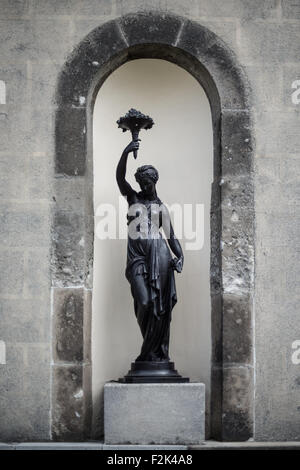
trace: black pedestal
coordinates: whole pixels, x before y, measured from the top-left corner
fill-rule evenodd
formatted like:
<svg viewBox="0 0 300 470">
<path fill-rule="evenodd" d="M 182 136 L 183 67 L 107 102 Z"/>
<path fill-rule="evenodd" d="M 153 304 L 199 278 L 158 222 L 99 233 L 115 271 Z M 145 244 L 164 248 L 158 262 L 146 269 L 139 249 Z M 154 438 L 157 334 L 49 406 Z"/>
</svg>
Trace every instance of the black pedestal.
<svg viewBox="0 0 300 470">
<path fill-rule="evenodd" d="M 144 361 L 146 362 L 133 362 L 131 365 L 131 370 L 123 378 L 119 379 L 119 382 L 126 383 L 178 383 L 189 382 L 189 378 L 183 377 L 175 370 L 173 362 L 162 361 L 152 362 Z"/>
</svg>

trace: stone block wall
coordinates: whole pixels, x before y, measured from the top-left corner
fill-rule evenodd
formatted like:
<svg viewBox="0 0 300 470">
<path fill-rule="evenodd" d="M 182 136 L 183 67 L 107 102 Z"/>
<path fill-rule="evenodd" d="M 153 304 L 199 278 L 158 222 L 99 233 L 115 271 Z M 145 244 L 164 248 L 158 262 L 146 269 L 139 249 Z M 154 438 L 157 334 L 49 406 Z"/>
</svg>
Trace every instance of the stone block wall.
<svg viewBox="0 0 300 470">
<path fill-rule="evenodd" d="M 86 361 L 88 369 L 90 359 L 80 350 L 68 350 L 68 342 L 80 321 L 81 298 L 77 301 L 76 292 L 68 302 L 71 317 L 74 312 L 79 311 L 62 342 L 64 355 L 55 359 L 61 363 L 56 376 L 50 373 L 51 366 L 53 327 L 63 331 L 66 325 L 53 325 L 50 312 L 54 302 L 59 302 L 62 286 L 58 282 L 51 288 L 50 262 L 53 237 L 64 237 L 64 223 L 80 226 L 77 197 L 69 198 L 76 193 L 80 204 L 82 188 L 77 178 L 75 188 L 72 178 L 66 183 L 54 178 L 55 166 L 55 117 L 56 106 L 55 93 L 59 75 L 68 57 L 83 38 L 94 28 L 121 16 L 151 9 L 161 14 L 172 13 L 195 21 L 211 30 L 232 49 L 248 77 L 253 94 L 254 132 L 256 139 L 254 166 L 255 198 L 255 320 L 253 324 L 255 339 L 255 388 L 254 439 L 259 440 L 300 440 L 299 386 L 300 382 L 300 365 L 292 361 L 292 343 L 300 338 L 298 313 L 299 297 L 299 217 L 297 219 L 300 146 L 299 128 L 300 104 L 292 100 L 292 83 L 300 79 L 300 0 L 151 0 L 0 0 L 0 79 L 5 85 L 1 87 L 0 102 L 0 208 L 0 263 L 1 271 L 0 294 L 0 339 L 6 346 L 6 360 L 0 366 L 0 439 L 4 441 L 33 440 L 49 440 L 65 431 L 53 426 L 51 415 L 60 420 L 60 410 L 52 411 L 51 381 L 64 373 L 63 364 L 67 364 L 74 386 L 68 393 L 73 394 L 72 410 L 76 419 L 84 404 L 75 401 L 84 373 L 77 374 L 77 362 Z M 247 345 L 239 343 L 238 332 L 228 316 L 223 328 L 237 332 L 234 339 L 237 350 L 247 359 Z M 51 232 L 53 214 L 57 204 L 63 209 L 59 214 L 58 233 Z M 236 305 L 228 293 L 225 302 L 240 310 L 242 322 L 248 322 L 247 315 L 243 315 L 243 305 Z M 239 387 L 243 375 L 229 376 L 228 387 Z M 80 245 L 73 258 L 65 260 L 64 269 L 70 268 L 69 264 L 80 262 Z M 241 115 L 227 116 L 229 132 L 235 133 L 234 117 L 242 120 Z M 69 122 L 71 138 L 78 138 L 75 123 Z M 247 397 L 241 396 L 238 404 L 242 407 Z M 63 397 L 64 391 L 57 387 L 56 394 Z M 234 85 L 229 100 L 234 98 Z M 83 295 L 89 295 L 89 287 Z M 80 286 L 80 279 L 74 281 Z"/>
</svg>

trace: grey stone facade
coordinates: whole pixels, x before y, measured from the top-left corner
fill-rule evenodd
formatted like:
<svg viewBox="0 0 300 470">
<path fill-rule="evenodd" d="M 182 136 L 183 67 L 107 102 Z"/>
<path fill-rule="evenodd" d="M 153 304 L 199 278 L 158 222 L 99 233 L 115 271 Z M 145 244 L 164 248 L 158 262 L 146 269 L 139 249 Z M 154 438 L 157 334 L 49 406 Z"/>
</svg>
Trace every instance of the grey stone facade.
<svg viewBox="0 0 300 470">
<path fill-rule="evenodd" d="M 300 144 L 299 133 L 299 105 L 292 102 L 292 82 L 300 79 L 299 61 L 300 43 L 300 2 L 296 0 L 230 0 L 152 1 L 149 14 L 150 2 L 140 0 L 2 1 L 0 11 L 0 80 L 5 81 L 6 101 L 0 103 L 1 230 L 0 339 L 6 346 L 6 364 L 0 364 L 0 439 L 4 441 L 79 440 L 89 438 L 91 410 L 90 310 L 92 289 L 92 263 L 93 217 L 92 192 L 87 189 L 92 176 L 92 159 L 89 140 L 90 122 L 89 107 L 99 86 L 109 72 L 130 58 L 144 56 L 165 58 L 183 66 L 198 78 L 210 96 L 214 120 L 216 154 L 212 209 L 212 255 L 213 389 L 212 399 L 216 410 L 214 427 L 219 433 L 219 438 L 230 440 L 300 440 L 299 389 L 300 366 L 292 362 L 292 343 L 300 338 L 297 310 L 299 294 L 299 266 L 297 262 L 299 222 L 297 218 Z"/>
</svg>

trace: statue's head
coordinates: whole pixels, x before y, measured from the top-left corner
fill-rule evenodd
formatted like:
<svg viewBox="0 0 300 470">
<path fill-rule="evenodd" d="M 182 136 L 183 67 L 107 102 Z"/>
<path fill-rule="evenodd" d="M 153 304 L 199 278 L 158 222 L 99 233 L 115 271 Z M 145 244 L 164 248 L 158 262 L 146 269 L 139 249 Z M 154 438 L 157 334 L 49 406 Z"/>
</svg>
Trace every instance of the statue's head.
<svg viewBox="0 0 300 470">
<path fill-rule="evenodd" d="M 142 192 L 146 195 L 151 195 L 156 194 L 155 186 L 159 178 L 159 176 L 158 172 L 153 166 L 149 165 L 145 165 L 138 168 L 135 174 L 136 181 L 138 182 L 141 188 Z"/>
</svg>

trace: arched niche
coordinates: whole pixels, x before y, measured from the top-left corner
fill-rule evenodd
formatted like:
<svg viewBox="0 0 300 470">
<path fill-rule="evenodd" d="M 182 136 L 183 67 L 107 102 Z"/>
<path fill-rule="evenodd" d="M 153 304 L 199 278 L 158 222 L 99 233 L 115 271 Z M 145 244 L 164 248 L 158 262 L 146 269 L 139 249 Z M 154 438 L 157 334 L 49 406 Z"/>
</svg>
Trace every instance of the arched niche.
<svg viewBox="0 0 300 470">
<path fill-rule="evenodd" d="M 120 132 L 115 121 L 133 106 L 141 109 L 152 117 L 155 123 L 150 132 L 140 132 L 141 144 L 137 161 L 130 154 L 127 165 L 127 179 L 134 189 L 139 190 L 134 174 L 138 166 L 151 163 L 160 172 L 156 190 L 161 200 L 170 205 L 175 233 L 181 244 L 185 258 L 183 274 L 175 274 L 178 301 L 173 311 L 170 341 L 170 355 L 180 373 L 194 381 L 205 383 L 206 394 L 206 420 L 208 428 L 210 411 L 211 333 L 210 264 L 210 202 L 213 165 L 213 136 L 210 104 L 204 90 L 190 73 L 173 63 L 159 59 L 139 59 L 125 62 L 109 76 L 100 88 L 94 104 L 93 119 L 94 208 L 95 216 L 94 258 L 93 263 L 92 342 L 92 360 L 93 422 L 94 436 L 100 435 L 103 428 L 103 396 L 105 383 L 123 376 L 132 360 L 138 356 L 142 338 L 134 313 L 132 297 L 129 284 L 124 275 L 127 255 L 126 211 L 127 203 L 121 195 L 115 179 L 116 166 L 123 149 L 130 142 L 131 134 Z M 107 225 L 108 217 L 111 221 L 107 237 Z M 196 238 L 194 231 L 198 226 Z"/>
<path fill-rule="evenodd" d="M 92 115 L 94 102 L 99 88 L 112 71 L 127 61 L 140 58 L 159 58 L 175 63 L 193 75 L 204 88 L 211 106 L 214 136 L 214 181 L 212 185 L 211 214 L 211 300 L 212 306 L 211 437 L 224 440 L 246 440 L 253 436 L 253 350 L 252 312 L 254 252 L 254 214 L 252 169 L 253 163 L 253 140 L 247 80 L 233 53 L 216 35 L 199 24 L 174 15 L 151 12 L 128 15 L 109 22 L 93 30 L 76 48 L 60 73 L 56 95 L 57 103 L 55 133 L 55 207 L 53 211 L 52 239 L 53 243 L 51 266 L 52 278 L 52 338 L 53 342 L 52 373 L 52 438 L 56 440 L 82 440 L 89 437 L 91 428 L 91 315 L 94 217 L 93 194 Z"/>
</svg>

